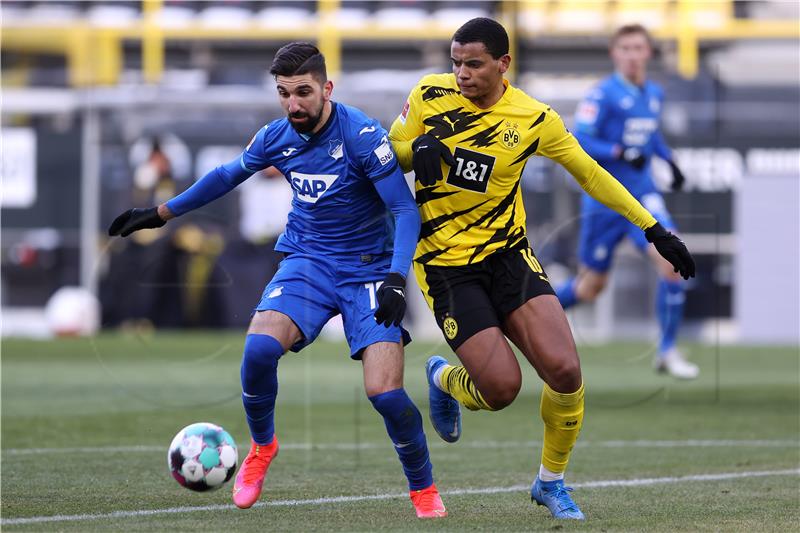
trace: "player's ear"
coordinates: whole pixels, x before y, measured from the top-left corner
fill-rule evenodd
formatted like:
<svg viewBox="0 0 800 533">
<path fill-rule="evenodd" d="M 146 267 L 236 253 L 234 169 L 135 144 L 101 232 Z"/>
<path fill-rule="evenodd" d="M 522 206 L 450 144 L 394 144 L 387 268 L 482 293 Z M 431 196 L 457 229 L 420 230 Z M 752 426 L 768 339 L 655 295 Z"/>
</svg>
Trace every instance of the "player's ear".
<svg viewBox="0 0 800 533">
<path fill-rule="evenodd" d="M 323 86 L 323 97 L 325 101 L 331 100 L 330 99 L 332 94 L 333 88 L 333 83 L 331 80 L 327 80 Z"/>
<path fill-rule="evenodd" d="M 501 74 L 505 74 L 508 71 L 511 60 L 511 56 L 509 54 L 505 54 L 498 59 L 499 63 L 499 69 Z"/>
</svg>

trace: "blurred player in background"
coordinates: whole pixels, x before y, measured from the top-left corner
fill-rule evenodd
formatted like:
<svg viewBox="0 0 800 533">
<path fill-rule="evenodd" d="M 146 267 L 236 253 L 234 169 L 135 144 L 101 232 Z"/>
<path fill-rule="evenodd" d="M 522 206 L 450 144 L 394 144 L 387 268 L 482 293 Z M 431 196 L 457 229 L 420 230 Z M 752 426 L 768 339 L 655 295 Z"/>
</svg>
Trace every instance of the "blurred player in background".
<svg viewBox="0 0 800 533">
<path fill-rule="evenodd" d="M 294 192 L 288 223 L 275 248 L 287 256 L 265 290 L 252 318 L 246 339 L 241 370 L 243 403 L 251 435 L 251 448 L 238 473 L 233 490 L 233 502 L 244 509 L 258 501 L 268 467 L 279 451 L 274 429 L 274 410 L 278 387 L 277 368 L 279 358 L 289 349 L 295 352 L 312 343 L 328 320 L 341 313 L 352 358 L 362 361 L 366 394 L 382 417 L 408 479 L 410 496 L 418 517 L 430 519 L 447 515 L 434 482 L 420 413 L 403 388 L 403 344 L 411 339 L 400 325 L 406 308 L 404 289 L 420 226 L 419 214 L 382 126 L 357 109 L 331 101 L 332 82 L 327 79 L 324 57 L 314 45 L 294 42 L 277 51 L 270 72 L 276 79 L 279 101 L 288 115 L 259 130 L 239 158 L 213 170 L 180 195 L 157 207 L 129 210 L 113 221 L 108 234 L 126 236 L 136 230 L 163 226 L 167 220 L 200 207 L 232 190 L 256 172 L 273 165 L 289 180 Z M 387 207 L 395 218 L 393 234 Z"/>
<path fill-rule="evenodd" d="M 575 123 L 575 135 L 582 147 L 640 201 L 667 230 L 675 231 L 676 227 L 652 179 L 651 160 L 654 155 L 668 161 L 673 173 L 672 190 L 680 190 L 685 181 L 658 127 L 663 99 L 662 89 L 655 83 L 647 79 L 647 65 L 652 53 L 652 41 L 646 29 L 640 25 L 628 25 L 617 29 L 610 43 L 610 53 L 616 72 L 600 82 L 578 107 Z M 576 303 L 593 301 L 606 287 L 615 247 L 628 236 L 639 250 L 648 254 L 659 274 L 656 309 L 661 331 L 660 342 L 654 364 L 656 369 L 679 378 L 692 379 L 698 376 L 698 367 L 687 361 L 675 346 L 685 299 L 683 282 L 675 267 L 659 255 L 636 226 L 588 194 L 583 194 L 579 255 L 581 264 L 578 276 L 567 281 L 556 290 L 558 297 L 565 310 Z"/>
<path fill-rule="evenodd" d="M 643 230 L 646 237 L 687 277 L 694 274 L 694 262 L 682 242 L 667 231 L 621 185 L 585 153 L 554 110 L 509 84 L 503 77 L 510 63 L 508 34 L 494 19 L 478 18 L 465 23 L 454 35 L 451 45 L 452 74 L 426 75 L 412 91 L 389 133 L 402 166 L 416 173 L 416 199 L 423 221 L 413 265 L 417 279 L 443 333 L 464 366 L 450 366 L 443 357 L 431 356 L 426 367 L 429 383 L 431 420 L 438 434 L 449 443 L 458 440 L 461 431 L 460 404 L 472 410 L 499 410 L 511 404 L 521 388 L 521 369 L 506 337 L 512 340 L 544 381 L 540 410 L 545 427 L 541 465 L 531 488 L 531 497 L 558 518 L 583 520 L 584 516 L 564 485 L 564 472 L 582 424 L 584 408 L 584 387 L 577 352 L 565 314 L 526 238 L 526 220 L 519 180 L 528 157 L 541 154 L 563 165 L 587 191 Z"/>
</svg>

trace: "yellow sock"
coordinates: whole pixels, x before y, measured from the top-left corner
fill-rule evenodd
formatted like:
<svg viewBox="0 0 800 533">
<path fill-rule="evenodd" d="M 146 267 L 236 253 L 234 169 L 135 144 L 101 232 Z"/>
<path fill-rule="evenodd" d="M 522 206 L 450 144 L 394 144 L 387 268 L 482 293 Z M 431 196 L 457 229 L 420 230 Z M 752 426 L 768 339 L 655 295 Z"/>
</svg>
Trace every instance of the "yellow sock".
<svg viewBox="0 0 800 533">
<path fill-rule="evenodd" d="M 555 473 L 561 473 L 565 472 L 571 452 L 577 439 L 582 423 L 584 412 L 584 388 L 583 383 L 576 392 L 565 394 L 554 391 L 545 382 L 541 397 L 540 410 L 541 416 L 545 424 L 544 438 L 541 463 L 546 468 Z"/>
<path fill-rule="evenodd" d="M 475 411 L 482 409 L 492 411 L 494 410 L 483 398 L 472 380 L 463 366 L 458 366 L 446 365 L 442 371 L 441 380 L 442 388 L 466 408 Z"/>
</svg>

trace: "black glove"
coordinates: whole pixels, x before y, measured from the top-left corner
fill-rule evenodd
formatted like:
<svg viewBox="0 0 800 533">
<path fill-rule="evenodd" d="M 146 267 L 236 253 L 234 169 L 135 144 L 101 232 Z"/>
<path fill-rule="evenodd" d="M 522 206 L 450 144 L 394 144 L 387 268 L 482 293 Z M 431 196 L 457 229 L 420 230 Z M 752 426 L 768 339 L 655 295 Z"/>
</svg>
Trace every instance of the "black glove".
<svg viewBox="0 0 800 533">
<path fill-rule="evenodd" d="M 374 315 L 376 322 L 387 327 L 391 325 L 397 326 L 400 325 L 406 309 L 406 302 L 404 293 L 405 283 L 405 278 L 401 275 L 397 273 L 389 273 L 377 291 L 376 295 L 378 306 Z"/>
<path fill-rule="evenodd" d="M 678 237 L 664 229 L 660 223 L 656 223 L 655 225 L 645 230 L 645 234 L 647 241 L 653 243 L 660 255 L 670 262 L 673 267 L 675 272 L 679 272 L 684 279 L 688 279 L 695 276 L 695 264 L 691 255 L 683 242 Z"/>
<path fill-rule="evenodd" d="M 159 228 L 165 225 L 166 221 L 159 216 L 157 207 L 149 208 L 133 208 L 121 214 L 113 221 L 108 230 L 109 236 L 121 235 L 122 237 L 126 237 L 135 231 L 143 229 Z"/>
<path fill-rule="evenodd" d="M 637 169 L 642 169 L 647 162 L 647 158 L 642 154 L 640 149 L 636 147 L 623 147 L 618 157 L 618 159 L 622 160 Z"/>
<path fill-rule="evenodd" d="M 685 178 L 679 168 L 672 160 L 668 161 L 672 171 L 673 179 L 671 185 L 671 189 L 674 191 L 681 191 L 685 182 Z"/>
<path fill-rule="evenodd" d="M 441 158 L 448 166 L 454 166 L 456 162 L 448 147 L 434 136 L 427 134 L 423 134 L 415 139 L 412 144 L 412 166 L 417 180 L 424 186 L 433 186 L 438 181 L 442 179 L 441 168 Z"/>
</svg>

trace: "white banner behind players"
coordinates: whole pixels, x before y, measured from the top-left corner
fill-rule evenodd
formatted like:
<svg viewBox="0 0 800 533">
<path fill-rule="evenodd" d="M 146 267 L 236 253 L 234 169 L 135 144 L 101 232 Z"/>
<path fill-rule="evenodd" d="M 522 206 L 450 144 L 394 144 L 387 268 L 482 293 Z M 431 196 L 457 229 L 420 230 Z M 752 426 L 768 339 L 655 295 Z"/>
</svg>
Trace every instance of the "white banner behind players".
<svg viewBox="0 0 800 533">
<path fill-rule="evenodd" d="M 724 191 L 738 188 L 745 177 L 757 177 L 762 176 L 800 178 L 800 149 L 754 148 L 748 150 L 743 154 L 734 148 L 722 147 L 720 148 L 678 148 L 674 149 L 676 161 L 686 177 L 686 190 L 696 190 L 704 192 Z M 654 157 L 653 164 L 653 172 L 657 185 L 663 190 L 668 190 L 671 182 L 671 173 L 667 164 Z"/>
<path fill-rule="evenodd" d="M 36 171 L 36 138 L 34 130 L 29 128 L 2 128 L 1 140 L 2 150 L 2 166 L 0 170 L 0 178 L 2 182 L 2 194 L 0 194 L 0 206 L 7 208 L 29 208 L 35 203 L 37 194 Z"/>
</svg>

